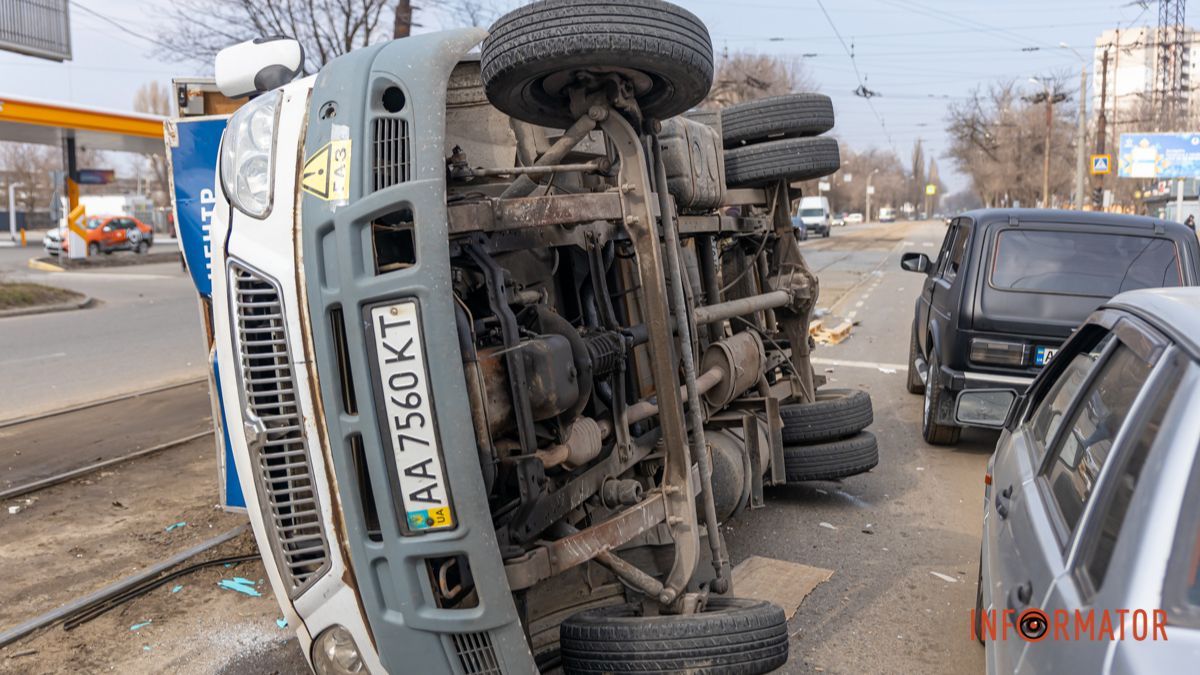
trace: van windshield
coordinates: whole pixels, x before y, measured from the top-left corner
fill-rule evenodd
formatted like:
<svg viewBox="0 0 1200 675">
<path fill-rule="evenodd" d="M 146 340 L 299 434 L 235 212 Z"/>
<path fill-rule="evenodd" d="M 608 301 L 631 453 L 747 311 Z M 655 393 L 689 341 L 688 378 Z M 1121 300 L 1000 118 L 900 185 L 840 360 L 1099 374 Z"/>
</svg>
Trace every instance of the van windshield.
<svg viewBox="0 0 1200 675">
<path fill-rule="evenodd" d="M 1142 236 L 1064 231 L 1028 230 L 1004 230 L 997 237 L 992 266 L 991 287 L 1001 290 L 1111 297 L 1121 292 L 1142 288 L 1180 286 L 1183 282 L 1175 243 L 1168 239 Z"/>
<path fill-rule="evenodd" d="M 800 209 L 800 217 L 823 217 L 824 213 L 822 209 L 818 208 L 812 208 L 808 209 Z"/>
</svg>

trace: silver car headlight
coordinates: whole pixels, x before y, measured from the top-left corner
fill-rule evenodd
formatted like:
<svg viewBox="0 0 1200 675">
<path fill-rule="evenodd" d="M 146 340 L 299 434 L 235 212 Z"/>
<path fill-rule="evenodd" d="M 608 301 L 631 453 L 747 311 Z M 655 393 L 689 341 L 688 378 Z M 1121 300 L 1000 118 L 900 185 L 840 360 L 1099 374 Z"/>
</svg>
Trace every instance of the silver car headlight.
<svg viewBox="0 0 1200 675">
<path fill-rule="evenodd" d="M 276 130 L 282 93 L 278 90 L 261 95 L 240 108 L 230 119 L 223 136 L 221 147 L 220 170 L 222 185 L 225 195 L 232 205 L 247 215 L 261 219 L 270 213 L 273 200 L 273 159 Z"/>
</svg>

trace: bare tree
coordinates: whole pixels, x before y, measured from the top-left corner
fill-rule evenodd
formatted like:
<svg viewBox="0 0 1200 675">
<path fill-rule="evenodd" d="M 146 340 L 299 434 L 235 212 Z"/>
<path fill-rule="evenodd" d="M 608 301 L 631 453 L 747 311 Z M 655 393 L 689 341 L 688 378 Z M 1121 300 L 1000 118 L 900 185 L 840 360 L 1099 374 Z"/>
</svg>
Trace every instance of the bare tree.
<svg viewBox="0 0 1200 675">
<path fill-rule="evenodd" d="M 31 144 L 0 142 L 0 175 L 3 175 L 3 188 L 0 192 L 0 202 L 4 203 L 6 209 L 11 207 L 7 204 L 8 193 L 7 186 L 15 182 L 24 184 L 17 192 L 17 202 L 21 210 L 28 211 L 49 206 L 49 195 L 53 189 L 51 172 L 61 169 L 61 150 L 55 146 Z"/>
<path fill-rule="evenodd" d="M 392 0 L 175 0 L 166 11 L 163 29 L 158 36 L 163 56 L 179 60 L 195 60 L 211 62 L 216 53 L 228 45 L 263 36 L 286 36 L 296 38 L 304 47 L 306 70 L 311 73 L 336 56 L 390 37 L 395 29 L 391 21 L 395 11 Z"/>
<path fill-rule="evenodd" d="M 970 178 L 973 189 L 986 206 L 1034 205 L 1042 198 L 1042 160 L 1046 142 L 1051 143 L 1050 192 L 1055 199 L 1064 199 L 1070 195 L 1074 178 L 1075 109 L 1073 105 L 1053 105 L 1050 125 L 1047 129 L 1045 95 L 1040 87 L 1026 95 L 1011 81 L 994 83 L 986 90 L 978 90 L 966 101 L 950 107 L 947 131 L 952 141 L 948 154 L 960 170 Z M 1055 82 L 1051 88 L 1051 96 L 1056 99 L 1065 98 L 1065 87 Z"/>
<path fill-rule="evenodd" d="M 136 111 L 166 116 L 171 115 L 171 103 L 169 86 L 161 82 L 149 81 L 140 86 L 135 94 L 133 106 Z M 165 154 L 155 153 L 143 156 L 151 178 L 151 197 L 156 205 L 166 205 L 169 201 L 169 192 L 168 170 Z"/>
<path fill-rule="evenodd" d="M 704 103 L 704 107 L 722 107 L 750 100 L 787 93 L 816 90 L 799 59 L 747 52 L 738 52 L 731 55 L 724 55 L 719 59 L 712 88 Z"/>
<path fill-rule="evenodd" d="M 926 180 L 925 167 L 925 157 L 922 140 L 918 138 L 914 144 L 911 156 L 910 173 L 911 183 L 909 201 L 916 207 L 920 208 L 924 201 Z"/>
</svg>

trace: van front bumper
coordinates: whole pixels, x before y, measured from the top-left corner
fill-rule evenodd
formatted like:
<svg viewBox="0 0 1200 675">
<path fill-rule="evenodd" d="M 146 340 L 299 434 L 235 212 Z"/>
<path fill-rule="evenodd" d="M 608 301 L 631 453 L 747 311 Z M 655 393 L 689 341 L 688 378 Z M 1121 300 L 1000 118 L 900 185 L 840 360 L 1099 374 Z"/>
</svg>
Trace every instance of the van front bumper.
<svg viewBox="0 0 1200 675">
<path fill-rule="evenodd" d="M 537 672 L 504 570 L 481 472 L 459 345 L 451 277 L 444 152 L 445 87 L 453 66 L 485 35 L 482 30 L 466 29 L 403 39 L 362 49 L 329 62 L 317 76 L 310 101 L 303 159 L 318 156 L 332 141 L 350 142 L 347 195 L 342 204 L 303 192 L 297 258 L 312 337 L 312 361 L 317 373 L 329 454 L 338 491 L 344 548 L 348 551 L 357 599 L 370 627 L 372 644 L 387 672 L 482 675 Z M 392 420 L 380 385 L 371 309 L 398 303 L 415 304 L 433 424 L 454 526 L 434 531 L 415 531 L 400 486 Z M 379 270 L 372 238 L 376 220 L 401 215 L 414 224 L 414 263 Z M 477 601 L 447 606 L 436 573 L 449 559 L 469 569 Z M 393 88 L 401 89 L 405 103 L 399 110 L 384 110 L 380 94 Z M 380 177 L 378 160 L 381 155 L 406 158 L 405 166 Z"/>
</svg>

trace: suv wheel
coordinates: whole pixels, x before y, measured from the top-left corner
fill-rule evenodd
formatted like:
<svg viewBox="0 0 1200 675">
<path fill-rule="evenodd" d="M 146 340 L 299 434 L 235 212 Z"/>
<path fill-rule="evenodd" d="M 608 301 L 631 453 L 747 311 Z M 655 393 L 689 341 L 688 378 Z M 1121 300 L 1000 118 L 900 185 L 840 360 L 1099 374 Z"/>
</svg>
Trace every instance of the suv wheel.
<svg viewBox="0 0 1200 675">
<path fill-rule="evenodd" d="M 961 432 L 961 427 L 936 423 L 937 413 L 947 393 L 941 385 L 940 380 L 940 366 L 935 352 L 929 360 L 929 370 L 924 395 L 922 427 L 922 433 L 926 442 L 933 445 L 954 445 L 958 443 Z"/>
<path fill-rule="evenodd" d="M 608 0 L 602 3 L 581 3 L 574 0 L 544 0 L 520 8 L 501 17 L 493 25 L 481 48 L 481 74 L 487 97 L 497 109 L 521 121 L 563 130 L 575 122 L 568 100 L 568 87 L 591 74 L 601 77 L 614 71 L 622 74 L 634 85 L 634 95 L 645 118 L 664 120 L 689 110 L 705 98 L 711 87 L 715 67 L 711 39 L 705 24 L 691 12 L 661 0 Z"/>
<path fill-rule="evenodd" d="M 906 384 L 906 388 L 909 393 L 916 394 L 923 394 L 925 390 L 925 385 L 920 376 L 916 363 L 919 356 L 919 351 L 915 328 L 910 338 L 910 344 Z"/>
<path fill-rule="evenodd" d="M 145 255 L 148 251 L 149 245 L 145 240 L 138 242 L 136 249 L 136 253 L 140 255 Z"/>
<path fill-rule="evenodd" d="M 640 616 L 640 605 L 628 604 L 585 610 L 566 619 L 560 626 L 560 641 L 563 669 L 565 673 L 630 673 L 721 672 L 748 675 L 770 672 L 784 665 L 788 656 L 788 635 L 786 618 L 781 607 L 765 601 L 715 596 L 709 598 L 702 612 L 686 615 Z"/>
</svg>

